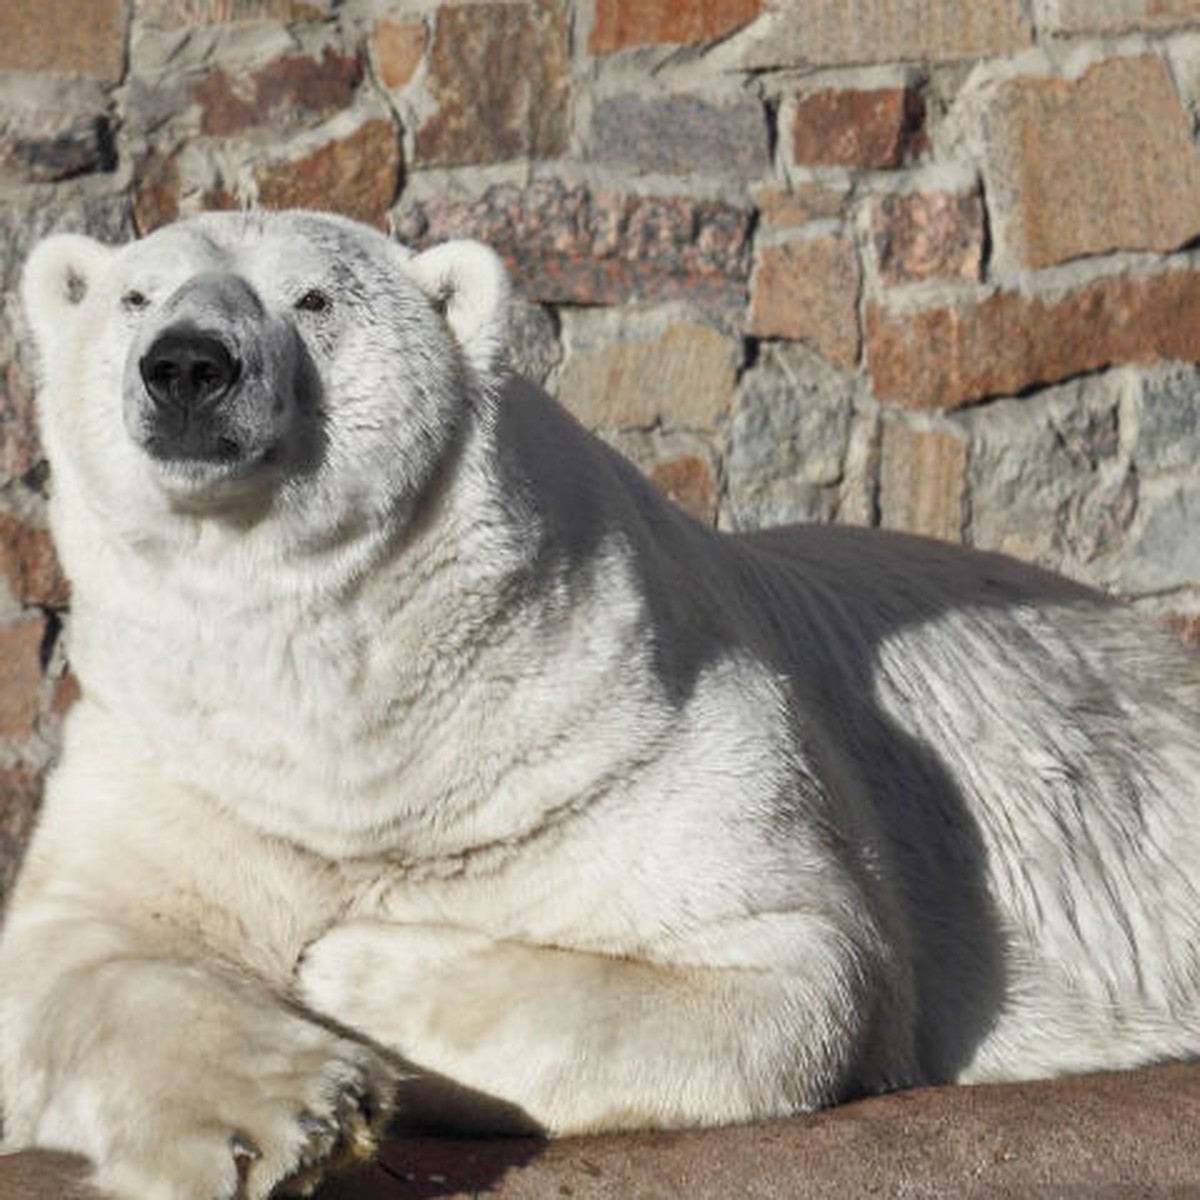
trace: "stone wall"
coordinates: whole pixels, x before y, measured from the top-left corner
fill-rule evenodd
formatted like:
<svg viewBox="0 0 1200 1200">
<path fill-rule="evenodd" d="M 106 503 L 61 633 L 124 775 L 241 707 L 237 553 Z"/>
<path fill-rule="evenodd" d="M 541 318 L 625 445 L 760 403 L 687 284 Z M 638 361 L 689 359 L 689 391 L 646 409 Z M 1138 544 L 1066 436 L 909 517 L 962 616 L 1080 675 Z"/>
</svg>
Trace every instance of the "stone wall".
<svg viewBox="0 0 1200 1200">
<path fill-rule="evenodd" d="M 468 234 L 496 244 L 517 278 L 513 357 L 701 519 L 729 529 L 796 520 L 865 522 L 1013 552 L 1124 595 L 1193 636 L 1200 631 L 1200 375 L 1200 211 L 1200 0 L 575 0 L 438 3 L 426 0 L 9 0 L 0 10 L 0 874 L 2 891 L 36 810 L 39 781 L 74 689 L 59 636 L 69 617 L 68 595 L 43 526 L 47 475 L 31 420 L 30 370 L 12 290 L 28 247 L 50 229 L 78 229 L 119 240 L 204 208 L 301 205 L 339 209 L 417 244 Z"/>
</svg>

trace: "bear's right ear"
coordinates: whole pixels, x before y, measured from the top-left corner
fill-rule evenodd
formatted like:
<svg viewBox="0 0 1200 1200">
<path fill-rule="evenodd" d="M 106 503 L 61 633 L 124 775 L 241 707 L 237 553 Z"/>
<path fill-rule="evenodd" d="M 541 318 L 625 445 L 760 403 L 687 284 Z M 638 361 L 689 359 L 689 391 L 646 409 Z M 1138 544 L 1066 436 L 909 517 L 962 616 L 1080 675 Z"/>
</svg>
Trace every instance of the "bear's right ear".
<svg viewBox="0 0 1200 1200">
<path fill-rule="evenodd" d="M 46 238 L 37 244 L 26 262 L 21 281 L 21 297 L 24 311 L 39 348 L 50 348 L 72 328 L 72 314 L 95 284 L 114 252 L 114 248 L 80 234 L 58 234 Z"/>
</svg>

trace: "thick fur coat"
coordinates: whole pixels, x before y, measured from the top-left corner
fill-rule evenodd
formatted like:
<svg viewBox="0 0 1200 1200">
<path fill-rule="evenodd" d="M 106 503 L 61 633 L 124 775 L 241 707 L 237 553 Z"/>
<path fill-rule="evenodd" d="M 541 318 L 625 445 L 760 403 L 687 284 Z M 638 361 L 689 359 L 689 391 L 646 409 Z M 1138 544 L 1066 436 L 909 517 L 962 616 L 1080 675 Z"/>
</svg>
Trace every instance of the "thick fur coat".
<svg viewBox="0 0 1200 1200">
<path fill-rule="evenodd" d="M 857 1093 L 923 1081 L 1015 1079 L 1146 1063 L 1200 1050 L 1200 669 L 1196 659 L 1112 601 L 1007 559 L 870 531 L 813 527 L 725 537 L 693 523 L 533 386 L 502 369 L 506 278 L 490 250 L 453 242 L 418 255 L 344 219 L 288 213 L 202 216 L 120 249 L 62 234 L 37 247 L 24 274 L 23 299 L 41 363 L 40 413 L 53 473 L 53 530 L 74 589 L 69 652 L 83 688 L 0 944 L 0 1064 L 6 1141 L 79 1151 L 95 1161 L 99 1185 L 128 1200 L 259 1200 L 285 1181 L 302 1191 L 332 1159 L 367 1146 L 393 1106 L 416 1118 L 559 1133 L 743 1121 L 818 1107 Z"/>
</svg>

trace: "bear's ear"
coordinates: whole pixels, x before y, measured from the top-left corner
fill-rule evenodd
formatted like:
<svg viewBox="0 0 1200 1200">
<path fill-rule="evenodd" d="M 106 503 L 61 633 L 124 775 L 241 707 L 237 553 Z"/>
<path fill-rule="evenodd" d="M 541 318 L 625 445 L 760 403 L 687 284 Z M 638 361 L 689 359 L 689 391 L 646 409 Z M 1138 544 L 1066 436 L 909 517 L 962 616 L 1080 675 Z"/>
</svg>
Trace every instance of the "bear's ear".
<svg viewBox="0 0 1200 1200">
<path fill-rule="evenodd" d="M 26 262 L 21 281 L 22 304 L 33 334 L 40 348 L 51 347 L 72 329 L 71 315 L 95 284 L 114 252 L 113 248 L 84 235 L 58 234 L 46 238 L 37 244 Z"/>
<path fill-rule="evenodd" d="M 405 267 L 437 309 L 442 313 L 471 366 L 481 375 L 488 375 L 495 366 L 505 341 L 509 287 L 507 273 L 497 254 L 483 244 L 469 240 L 453 240 L 409 258 Z"/>
</svg>

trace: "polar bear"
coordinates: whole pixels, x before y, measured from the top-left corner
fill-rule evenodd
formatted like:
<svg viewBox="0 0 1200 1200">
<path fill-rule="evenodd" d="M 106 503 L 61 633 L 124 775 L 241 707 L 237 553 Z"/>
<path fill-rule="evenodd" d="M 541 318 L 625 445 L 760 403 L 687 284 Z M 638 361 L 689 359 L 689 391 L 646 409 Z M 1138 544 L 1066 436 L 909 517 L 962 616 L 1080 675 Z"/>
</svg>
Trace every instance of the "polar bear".
<svg viewBox="0 0 1200 1200">
<path fill-rule="evenodd" d="M 657 496 L 636 471 L 503 365 L 507 279 L 494 253 L 468 241 L 417 252 L 332 215 L 207 214 L 120 248 L 59 234 L 34 249 L 22 295 L 40 361 L 40 418 L 53 473 L 52 525 L 73 590 L 70 653 L 82 687 L 0 944 L 3 1115 L 7 1145 L 65 1148 L 91 1157 L 99 1186 L 129 1200 L 259 1200 L 281 1187 L 303 1192 L 330 1162 L 368 1147 L 389 1114 L 560 1133 L 753 1121 L 909 1083 L 1029 1078 L 1195 1055 L 1200 1039 L 1200 664 L 1174 643 L 1083 587 L 998 557 L 874 531 L 812 527 L 729 537 L 704 528 Z"/>
</svg>

